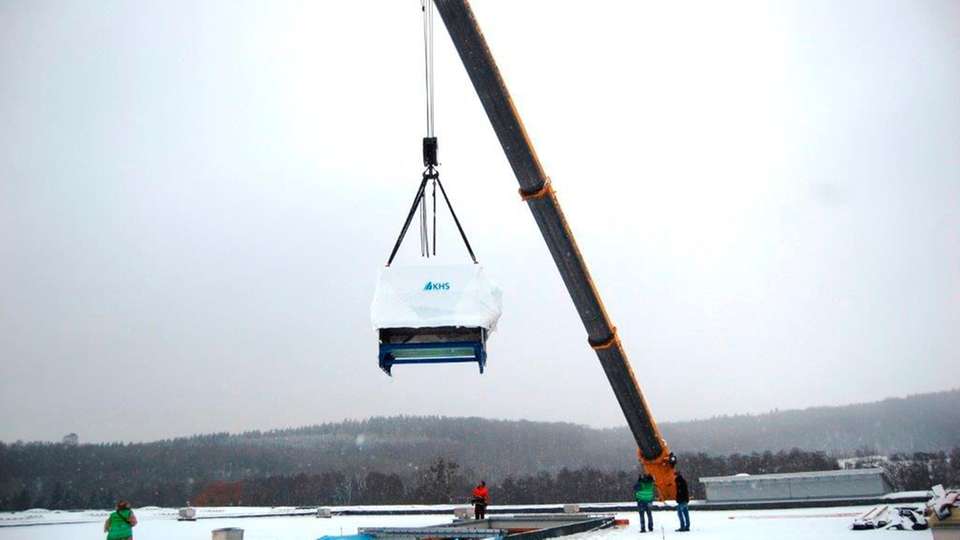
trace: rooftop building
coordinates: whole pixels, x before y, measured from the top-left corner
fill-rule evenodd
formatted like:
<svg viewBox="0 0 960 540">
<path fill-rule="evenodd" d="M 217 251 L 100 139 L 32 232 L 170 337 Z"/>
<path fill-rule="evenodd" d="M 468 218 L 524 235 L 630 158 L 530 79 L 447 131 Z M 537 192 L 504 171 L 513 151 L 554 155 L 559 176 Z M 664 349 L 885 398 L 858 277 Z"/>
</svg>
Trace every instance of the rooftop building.
<svg viewBox="0 0 960 540">
<path fill-rule="evenodd" d="M 713 502 L 848 498 L 880 496 L 893 491 L 892 486 L 883 469 L 878 468 L 753 475 L 742 475 L 700 478 L 706 489 L 707 501 Z"/>
</svg>

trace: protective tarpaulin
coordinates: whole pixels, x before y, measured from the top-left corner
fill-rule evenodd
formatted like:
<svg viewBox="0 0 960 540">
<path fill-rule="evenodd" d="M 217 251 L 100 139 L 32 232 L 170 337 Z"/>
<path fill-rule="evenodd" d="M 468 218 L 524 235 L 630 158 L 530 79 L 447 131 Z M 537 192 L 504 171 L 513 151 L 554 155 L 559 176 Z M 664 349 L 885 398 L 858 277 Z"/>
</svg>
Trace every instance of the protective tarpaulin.
<svg viewBox="0 0 960 540">
<path fill-rule="evenodd" d="M 381 270 L 371 309 L 372 321 L 375 329 L 393 328 L 464 327 L 480 327 L 486 329 L 488 333 L 494 331 L 502 310 L 502 294 L 500 289 L 488 279 L 479 264 L 448 266 L 389 266 Z"/>
</svg>

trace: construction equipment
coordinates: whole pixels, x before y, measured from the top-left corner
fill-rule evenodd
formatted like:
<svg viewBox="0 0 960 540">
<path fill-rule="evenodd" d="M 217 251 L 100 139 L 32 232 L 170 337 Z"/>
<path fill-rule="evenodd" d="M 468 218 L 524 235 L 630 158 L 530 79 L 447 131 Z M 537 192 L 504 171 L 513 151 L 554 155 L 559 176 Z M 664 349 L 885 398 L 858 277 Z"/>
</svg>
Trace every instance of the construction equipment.
<svg viewBox="0 0 960 540">
<path fill-rule="evenodd" d="M 500 315 L 501 296 L 499 288 L 487 279 L 480 264 L 472 265 L 387 267 L 382 269 L 375 294 L 371 314 L 379 335 L 379 365 L 388 375 L 395 364 L 477 363 L 482 375 L 486 362 L 486 340 L 490 332 L 494 331 Z"/>
<path fill-rule="evenodd" d="M 614 326 L 605 310 L 599 294 L 562 212 L 550 181 L 543 169 L 467 0 L 435 0 L 436 7 L 454 44 L 520 186 L 520 196 L 528 205 L 541 232 L 587 332 L 589 345 L 594 349 L 621 408 L 638 446 L 638 455 L 646 471 L 653 476 L 661 499 L 675 499 L 675 458 L 664 441 L 636 380 Z"/>
<path fill-rule="evenodd" d="M 928 528 L 929 524 L 921 508 L 909 506 L 901 506 L 879 505 L 858 516 L 853 522 L 851 528 L 857 530 L 889 529 L 896 530 L 924 530 Z"/>
<path fill-rule="evenodd" d="M 925 512 L 929 517 L 931 526 L 934 530 L 934 537 L 948 538 L 951 534 L 955 538 L 960 537 L 960 490 L 947 490 L 941 484 L 932 487 L 933 498 L 926 505 Z"/>
<path fill-rule="evenodd" d="M 440 179 L 438 168 L 438 141 L 434 131 L 433 4 L 432 0 L 422 0 L 424 23 L 424 46 L 426 93 L 426 135 L 423 139 L 423 164 L 425 168 L 415 197 L 385 267 L 381 271 L 371 310 L 373 323 L 378 333 L 380 368 L 390 376 L 395 364 L 477 363 L 482 375 L 486 364 L 486 339 L 495 329 L 500 316 L 501 290 L 486 278 Z M 438 187 L 473 264 L 458 266 L 418 266 L 398 268 L 391 266 L 415 216 L 419 213 L 421 256 L 427 259 L 437 254 L 437 191 Z M 430 233 L 430 207 L 427 203 L 427 191 L 432 185 L 432 241 Z"/>
</svg>

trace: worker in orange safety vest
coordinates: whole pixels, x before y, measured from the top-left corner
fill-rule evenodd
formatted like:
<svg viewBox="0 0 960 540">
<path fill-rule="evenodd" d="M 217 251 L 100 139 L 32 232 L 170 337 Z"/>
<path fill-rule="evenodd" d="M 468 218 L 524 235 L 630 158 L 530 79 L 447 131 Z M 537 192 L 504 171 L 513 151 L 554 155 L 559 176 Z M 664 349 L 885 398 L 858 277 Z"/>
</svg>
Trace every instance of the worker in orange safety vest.
<svg viewBox="0 0 960 540">
<path fill-rule="evenodd" d="M 479 484 L 472 490 L 472 501 L 475 506 L 475 518 L 479 520 L 485 519 L 485 515 L 486 507 L 489 502 L 489 492 L 484 481 L 481 480 Z"/>
</svg>

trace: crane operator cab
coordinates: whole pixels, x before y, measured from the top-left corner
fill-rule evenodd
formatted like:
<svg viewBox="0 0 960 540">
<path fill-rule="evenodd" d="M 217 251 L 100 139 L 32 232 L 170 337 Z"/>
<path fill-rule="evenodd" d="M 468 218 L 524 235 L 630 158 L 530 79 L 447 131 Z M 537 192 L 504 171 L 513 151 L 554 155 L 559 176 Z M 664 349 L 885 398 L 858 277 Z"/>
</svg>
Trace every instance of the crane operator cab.
<svg viewBox="0 0 960 540">
<path fill-rule="evenodd" d="M 372 321 L 379 337 L 379 367 L 389 375 L 393 366 L 399 364 L 476 363 L 482 374 L 486 363 L 486 338 L 494 331 L 502 309 L 501 290 L 487 278 L 481 266 L 477 264 L 444 266 L 388 266 L 381 270 L 371 309 Z"/>
</svg>

